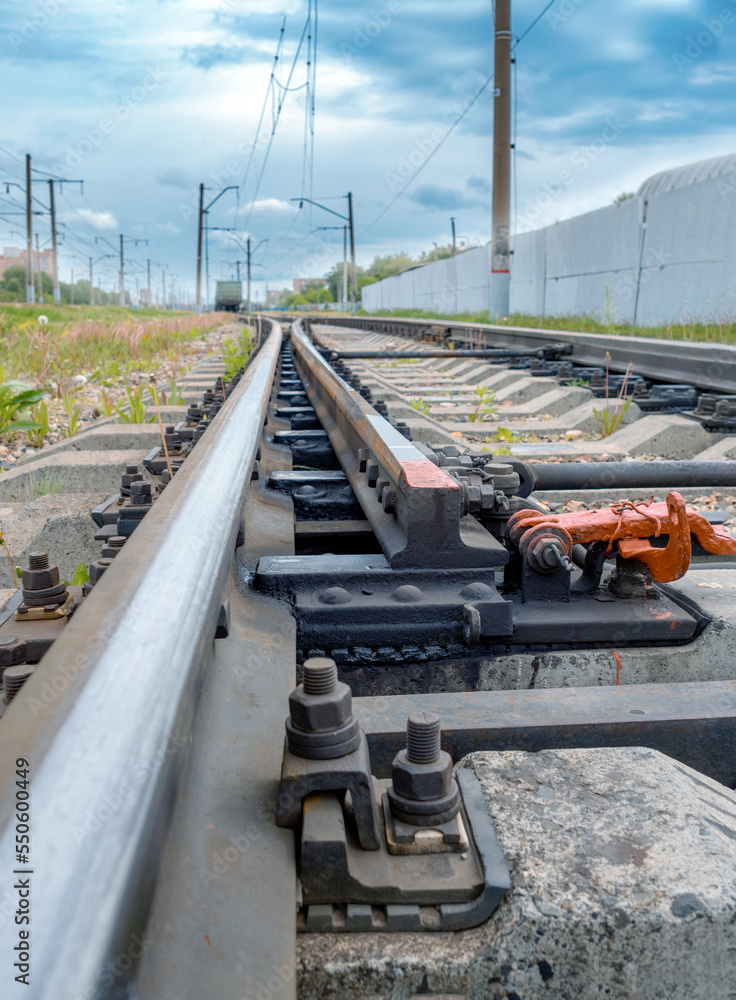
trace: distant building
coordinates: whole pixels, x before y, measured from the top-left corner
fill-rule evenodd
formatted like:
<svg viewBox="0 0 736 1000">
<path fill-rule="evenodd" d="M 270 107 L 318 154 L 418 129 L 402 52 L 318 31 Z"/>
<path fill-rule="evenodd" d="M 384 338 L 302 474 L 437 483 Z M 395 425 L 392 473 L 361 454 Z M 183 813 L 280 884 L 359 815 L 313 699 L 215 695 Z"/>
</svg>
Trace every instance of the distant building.
<svg viewBox="0 0 736 1000">
<path fill-rule="evenodd" d="M 307 290 L 308 286 L 312 286 L 316 285 L 320 287 L 327 287 L 327 281 L 323 278 L 295 278 L 293 283 L 294 285 L 294 293 L 301 294 Z"/>
<path fill-rule="evenodd" d="M 25 267 L 26 255 L 26 250 L 15 247 L 4 247 L 2 255 L 0 255 L 0 279 L 2 279 L 7 269 L 13 267 Z M 51 249 L 45 249 L 40 251 L 40 256 L 41 270 L 50 275 L 53 275 L 53 253 Z M 33 260 L 34 274 L 38 269 L 38 255 L 35 250 L 32 255 Z"/>
<path fill-rule="evenodd" d="M 271 305 L 276 303 L 277 305 L 282 295 L 288 294 L 288 289 L 267 289 L 267 304 Z"/>
</svg>

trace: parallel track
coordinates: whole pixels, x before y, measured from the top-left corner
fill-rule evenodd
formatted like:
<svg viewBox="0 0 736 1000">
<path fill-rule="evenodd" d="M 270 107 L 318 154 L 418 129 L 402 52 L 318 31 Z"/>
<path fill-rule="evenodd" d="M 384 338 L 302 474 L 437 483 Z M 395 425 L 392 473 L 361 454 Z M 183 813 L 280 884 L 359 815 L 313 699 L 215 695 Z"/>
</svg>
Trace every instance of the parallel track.
<svg viewBox="0 0 736 1000">
<path fill-rule="evenodd" d="M 243 378 L 197 446 L 54 645 L 0 723 L 0 857 L 4 871 L 12 871 L 14 851 L 13 762 L 25 756 L 32 764 L 33 859 L 39 876 L 34 894 L 34 997 L 106 997 L 105 970 L 130 948 L 131 934 L 149 941 L 131 978 L 141 999 L 253 997 L 275 969 L 288 970 L 270 996 L 290 998 L 296 994 L 294 904 L 297 882 L 292 832 L 274 826 L 288 691 L 296 681 L 299 624 L 288 604 L 255 585 L 266 559 L 291 558 L 295 551 L 294 498 L 272 488 L 279 475 L 293 477 L 290 422 L 281 415 L 279 372 L 286 356 L 282 328 L 275 322 Z M 544 746 L 645 745 L 661 749 L 733 786 L 736 774 L 736 680 L 722 679 L 695 683 L 561 688 L 548 692 L 431 687 L 418 696 L 363 687 L 354 709 L 368 736 L 377 776 L 385 776 L 402 736 L 407 707 L 431 708 L 447 720 L 447 743 L 456 758 L 479 747 L 537 749 Z M 337 375 L 295 322 L 292 340 L 294 362 L 319 423 L 313 441 L 329 440 L 341 467 L 322 471 L 323 481 L 349 482 L 364 512 L 356 535 L 373 543 L 371 559 L 404 573 L 428 572 L 439 549 L 444 553 L 443 568 L 491 573 L 498 548 L 460 524 L 457 484 Z M 482 329 L 482 343 L 538 347 L 571 339 L 575 359 L 587 363 L 609 349 L 613 365 L 624 371 L 635 345 L 641 372 L 701 385 L 711 364 L 724 366 L 704 387 L 735 390 L 736 350 L 679 344 L 665 357 L 644 340 L 496 328 Z M 477 336 L 462 324 L 342 319 L 339 325 L 400 335 L 442 326 L 459 343 Z M 706 469 L 671 467 L 660 484 L 681 474 L 696 484 L 730 472 L 728 463 Z M 348 518 L 334 525 L 320 551 L 349 543 Z M 230 606 L 230 636 L 213 641 L 222 603 Z M 0 927 L 4 954 L 15 930 L 8 919 Z M 367 674 L 388 676 L 386 663 L 373 662 Z M 126 970 L 112 977 L 121 986 L 130 975 Z M 377 464 L 373 483 L 366 473 L 371 460 Z M 377 503 L 374 485 L 385 478 Z"/>
</svg>

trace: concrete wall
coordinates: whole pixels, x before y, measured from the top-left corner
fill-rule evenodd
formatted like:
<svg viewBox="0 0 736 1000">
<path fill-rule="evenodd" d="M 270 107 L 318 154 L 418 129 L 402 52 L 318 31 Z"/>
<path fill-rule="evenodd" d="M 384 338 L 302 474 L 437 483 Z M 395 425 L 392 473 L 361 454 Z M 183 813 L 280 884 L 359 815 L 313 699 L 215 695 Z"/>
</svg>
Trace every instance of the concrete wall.
<svg viewBox="0 0 736 1000">
<path fill-rule="evenodd" d="M 712 323 L 736 321 L 736 181 L 723 175 L 652 194 L 647 200 L 640 196 L 512 238 L 511 312 L 539 316 L 596 314 L 600 317 L 643 324 L 681 323 L 684 317 Z M 362 289 L 363 308 L 367 310 L 419 309 L 450 314 L 488 310 L 490 253 L 489 246 L 417 268 Z"/>
</svg>

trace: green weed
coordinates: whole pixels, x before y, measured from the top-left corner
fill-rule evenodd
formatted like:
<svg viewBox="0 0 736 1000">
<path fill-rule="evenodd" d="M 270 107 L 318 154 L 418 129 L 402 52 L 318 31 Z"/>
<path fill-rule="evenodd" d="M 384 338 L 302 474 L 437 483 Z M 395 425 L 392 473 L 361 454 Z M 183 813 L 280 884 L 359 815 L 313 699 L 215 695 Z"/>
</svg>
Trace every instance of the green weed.
<svg viewBox="0 0 736 1000">
<path fill-rule="evenodd" d="M 71 586 L 81 586 L 89 581 L 90 578 L 87 566 L 84 562 L 80 562 L 77 566 L 71 580 Z"/>
<path fill-rule="evenodd" d="M 225 368 L 225 375 L 228 380 L 233 378 L 239 369 L 247 364 L 253 348 L 251 329 L 245 328 L 234 338 L 225 338 L 222 344 L 221 353 Z"/>
<path fill-rule="evenodd" d="M 100 395 L 99 408 L 105 417 L 111 417 L 115 411 L 115 402 L 112 393 L 108 393 L 103 389 Z"/>
<path fill-rule="evenodd" d="M 15 380 L 4 380 L 4 370 L 0 366 L 0 434 L 32 430 L 36 429 L 37 425 L 35 421 L 22 418 L 22 412 L 39 403 L 43 397 L 43 392 L 33 389 L 26 384 Z"/>
<path fill-rule="evenodd" d="M 40 497 L 60 493 L 63 487 L 63 480 L 59 477 L 54 479 L 49 473 L 44 473 L 39 480 L 32 473 L 29 477 L 27 482 L 24 486 L 22 493 L 17 495 L 8 494 L 9 500 L 13 502 L 29 503 Z"/>
<path fill-rule="evenodd" d="M 484 421 L 497 411 L 497 407 L 493 404 L 495 397 L 495 391 L 489 388 L 478 385 L 474 391 L 472 401 L 475 407 L 473 411 L 469 416 L 470 422 Z"/>
<path fill-rule="evenodd" d="M 411 400 L 412 408 L 425 415 L 429 415 L 431 410 L 431 403 L 424 401 L 421 397 Z"/>
<path fill-rule="evenodd" d="M 78 433 L 79 427 L 80 406 L 76 401 L 76 396 L 74 390 L 65 390 L 62 395 L 64 413 L 66 417 L 66 423 L 61 422 L 61 427 L 65 437 L 72 438 Z"/>
<path fill-rule="evenodd" d="M 606 351 L 606 406 L 605 411 L 599 411 L 593 407 L 593 412 L 601 439 L 608 437 L 618 430 L 631 403 L 631 397 L 627 397 L 626 393 L 631 364 L 628 365 L 625 376 L 612 412 L 609 406 L 608 382 L 610 353 Z"/>
<path fill-rule="evenodd" d="M 170 390 L 168 396 L 168 405 L 173 406 L 183 405 L 183 395 L 179 390 L 175 379 L 172 378 L 170 384 Z"/>
<path fill-rule="evenodd" d="M 124 423 L 133 424 L 153 422 L 156 418 L 152 416 L 146 419 L 145 412 L 147 408 L 146 403 L 143 398 L 143 383 L 140 384 L 133 390 L 126 380 L 125 387 L 128 403 L 128 412 L 124 410 L 122 404 L 118 404 L 117 409 L 118 416 L 117 423 Z"/>
<path fill-rule="evenodd" d="M 36 424 L 36 427 L 28 431 L 28 435 L 31 446 L 37 449 L 41 448 L 49 429 L 49 423 L 47 405 L 45 401 L 42 401 L 31 411 L 33 420 Z"/>
</svg>

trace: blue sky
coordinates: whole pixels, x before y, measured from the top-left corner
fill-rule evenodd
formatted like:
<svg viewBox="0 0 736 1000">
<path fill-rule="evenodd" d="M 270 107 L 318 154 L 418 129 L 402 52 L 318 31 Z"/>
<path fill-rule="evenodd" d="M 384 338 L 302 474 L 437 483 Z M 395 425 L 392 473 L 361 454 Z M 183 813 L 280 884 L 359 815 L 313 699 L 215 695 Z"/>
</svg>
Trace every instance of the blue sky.
<svg viewBox="0 0 736 1000">
<path fill-rule="evenodd" d="M 4 104 L 0 149 L 0 180 L 20 180 L 26 151 L 38 169 L 85 181 L 83 198 L 72 184 L 59 193 L 58 212 L 63 223 L 62 279 L 86 270 L 88 258 L 108 251 L 95 237 L 117 242 L 119 232 L 150 243 L 128 248 L 132 282 L 146 285 L 145 260 L 152 258 L 157 288 L 164 263 L 169 277 L 192 289 L 195 269 L 197 188 L 201 180 L 213 189 L 236 184 L 210 212 L 211 227 L 234 227 L 239 239 L 269 240 L 259 249 L 255 288 L 287 286 L 295 276 L 320 276 L 342 255 L 342 232 L 310 230 L 340 222 L 318 209 L 298 209 L 290 199 L 311 191 L 317 201 L 354 192 L 359 263 L 399 250 L 414 254 L 449 240 L 451 215 L 462 240 L 486 242 L 489 230 L 492 93 L 489 87 L 444 142 L 439 142 L 492 71 L 492 5 L 490 0 L 376 0 L 370 3 L 320 0 L 313 174 L 303 182 L 304 89 L 285 94 L 282 115 L 254 202 L 267 142 L 258 139 L 247 180 L 242 186 L 284 16 L 286 27 L 277 77 L 283 86 L 306 18 L 306 0 L 0 0 L 0 87 Z M 516 229 L 530 229 L 598 207 L 662 169 L 736 151 L 734 116 L 736 72 L 736 0 L 558 0 L 516 50 Z M 227 231 L 210 232 L 210 277 L 228 277 L 244 254 Z M 1 189 L 0 245 L 18 245 L 21 217 L 4 216 L 21 192 Z M 544 7 L 544 0 L 515 0 L 512 29 L 519 36 Z M 115 261 L 103 260 L 96 265 L 104 283 L 113 286 Z M 299 88 L 307 78 L 303 49 L 291 83 Z M 37 217 L 42 242 L 48 239 L 48 221 Z M 37 196 L 46 200 L 46 187 L 38 178 Z M 325 202 L 343 212 L 345 201 Z"/>
</svg>

